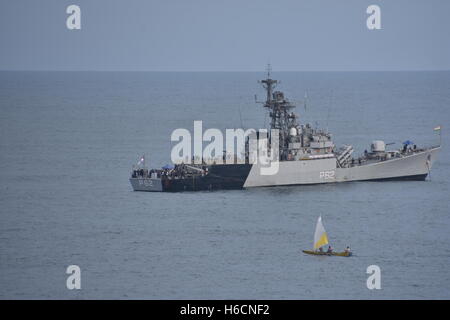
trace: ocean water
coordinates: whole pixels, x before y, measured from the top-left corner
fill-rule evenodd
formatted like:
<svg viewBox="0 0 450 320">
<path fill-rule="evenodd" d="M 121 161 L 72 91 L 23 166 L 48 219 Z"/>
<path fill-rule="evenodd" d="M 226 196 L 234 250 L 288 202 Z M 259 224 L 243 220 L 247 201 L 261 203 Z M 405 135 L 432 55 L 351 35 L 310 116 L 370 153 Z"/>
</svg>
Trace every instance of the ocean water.
<svg viewBox="0 0 450 320">
<path fill-rule="evenodd" d="M 257 82 L 265 73 L 39 72 L 0 72 L 0 298 L 9 299 L 327 299 L 450 299 L 450 237 L 449 192 L 450 170 L 447 126 L 450 122 L 450 72 L 285 72 L 274 72 L 273 77 L 281 80 L 279 87 L 292 101 L 299 101 L 296 112 L 301 114 L 301 121 L 329 128 L 337 144 L 352 144 L 359 154 L 369 147 L 372 140 L 400 143 L 408 138 L 419 145 L 433 145 L 440 141 L 432 127 L 442 125 L 442 151 L 426 182 L 360 182 L 341 184 L 173 194 L 132 192 L 128 179 L 131 167 L 144 152 L 150 167 L 160 167 L 170 161 L 170 133 L 177 128 L 193 129 L 193 120 L 203 120 L 203 128 L 262 128 L 269 123 L 265 110 L 254 102 L 254 93 L 263 100 L 264 92 Z M 349 244 L 355 254 L 350 258 L 305 256 L 300 251 L 311 247 L 316 219 L 321 214 L 332 245 L 339 251 Z M 66 267 L 77 264 L 81 269 L 81 290 L 67 290 L 66 285 Z M 378 265 L 381 270 L 381 290 L 367 290 L 368 265 Z M 306 109 L 301 101 L 306 91 L 309 95 Z"/>
</svg>

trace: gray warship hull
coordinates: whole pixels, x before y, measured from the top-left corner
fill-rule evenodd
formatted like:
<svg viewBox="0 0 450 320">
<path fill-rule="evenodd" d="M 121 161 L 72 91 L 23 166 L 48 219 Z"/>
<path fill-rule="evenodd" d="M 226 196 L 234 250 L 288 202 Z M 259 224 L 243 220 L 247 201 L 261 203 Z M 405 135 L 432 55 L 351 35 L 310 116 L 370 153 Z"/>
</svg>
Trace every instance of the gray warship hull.
<svg viewBox="0 0 450 320">
<path fill-rule="evenodd" d="M 359 181 L 407 180 L 425 180 L 433 164 L 441 147 L 436 147 L 401 157 L 373 163 L 364 164 L 346 168 L 338 168 L 336 158 L 293 161 L 284 161 L 279 163 L 279 170 L 277 174 L 273 175 L 260 175 L 261 166 L 257 165 L 252 166 L 250 173 L 244 185 L 245 188 L 266 186 L 299 185 Z"/>
<path fill-rule="evenodd" d="M 213 165 L 209 167 L 211 173 L 205 176 L 192 177 L 181 179 L 153 178 L 143 177 L 129 178 L 134 191 L 167 192 L 231 189 L 242 189 L 260 187 L 304 185 L 358 181 L 416 180 L 425 180 L 431 169 L 441 147 L 433 147 L 422 151 L 416 152 L 392 159 L 357 165 L 346 168 L 339 168 L 336 158 L 290 161 L 279 161 L 279 168 L 277 173 L 273 175 L 261 175 L 261 166 L 257 164 L 243 164 Z"/>
</svg>

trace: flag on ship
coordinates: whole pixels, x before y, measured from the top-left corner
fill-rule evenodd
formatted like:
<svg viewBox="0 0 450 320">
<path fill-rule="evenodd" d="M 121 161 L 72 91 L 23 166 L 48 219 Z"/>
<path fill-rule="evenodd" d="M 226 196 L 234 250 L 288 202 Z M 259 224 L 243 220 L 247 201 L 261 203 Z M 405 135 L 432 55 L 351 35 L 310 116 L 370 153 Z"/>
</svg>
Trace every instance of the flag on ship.
<svg viewBox="0 0 450 320">
<path fill-rule="evenodd" d="M 140 165 L 145 163 L 145 156 L 143 155 L 138 162 L 137 165 L 140 166 Z"/>
</svg>

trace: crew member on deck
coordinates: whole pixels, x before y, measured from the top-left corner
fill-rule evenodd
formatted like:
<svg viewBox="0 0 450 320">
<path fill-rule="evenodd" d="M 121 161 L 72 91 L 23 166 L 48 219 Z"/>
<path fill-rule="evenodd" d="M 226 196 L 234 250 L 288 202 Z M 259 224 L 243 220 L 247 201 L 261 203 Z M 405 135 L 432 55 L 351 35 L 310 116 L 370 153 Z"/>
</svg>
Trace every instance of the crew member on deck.
<svg viewBox="0 0 450 320">
<path fill-rule="evenodd" d="M 333 247 L 329 246 L 327 252 L 328 254 L 329 252 L 329 254 L 333 252 L 332 248 Z"/>
</svg>

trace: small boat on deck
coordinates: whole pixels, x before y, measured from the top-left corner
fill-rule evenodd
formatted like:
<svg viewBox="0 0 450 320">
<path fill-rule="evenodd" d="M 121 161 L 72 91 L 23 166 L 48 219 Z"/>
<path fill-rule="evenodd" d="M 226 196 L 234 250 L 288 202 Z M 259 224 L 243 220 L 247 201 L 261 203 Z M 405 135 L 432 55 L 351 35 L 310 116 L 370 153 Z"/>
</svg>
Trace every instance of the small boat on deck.
<svg viewBox="0 0 450 320">
<path fill-rule="evenodd" d="M 314 241 L 313 250 L 302 250 L 303 253 L 311 255 L 335 256 L 350 257 L 352 254 L 348 246 L 344 252 L 332 252 L 334 251 L 329 252 L 320 250 L 321 248 L 329 243 L 327 234 L 323 225 L 321 216 L 319 216 L 316 226 L 314 237 Z"/>
</svg>

